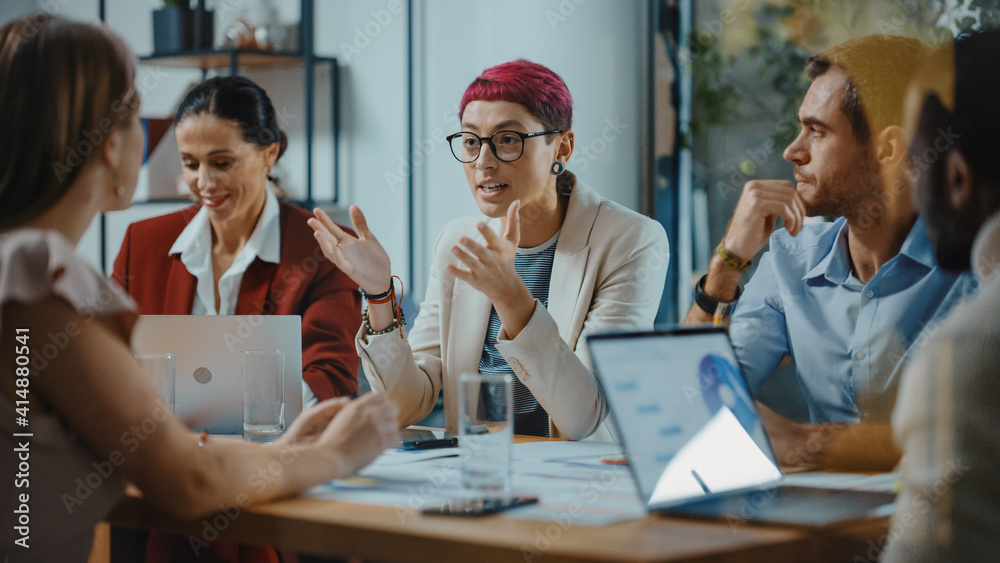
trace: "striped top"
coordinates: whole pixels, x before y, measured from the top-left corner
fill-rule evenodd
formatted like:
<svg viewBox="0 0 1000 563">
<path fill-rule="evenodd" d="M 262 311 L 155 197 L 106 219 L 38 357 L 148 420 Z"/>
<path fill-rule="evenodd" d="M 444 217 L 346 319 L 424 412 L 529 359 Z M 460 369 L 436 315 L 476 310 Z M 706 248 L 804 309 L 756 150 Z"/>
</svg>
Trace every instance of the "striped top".
<svg viewBox="0 0 1000 563">
<path fill-rule="evenodd" d="M 479 367 L 479 371 L 484 374 L 511 374 L 514 382 L 514 432 L 522 435 L 549 436 L 549 414 L 542 408 L 529 390 L 513 372 L 504 358 L 497 350 L 496 345 L 501 322 L 494 307 L 491 312 Z M 515 258 L 515 269 L 532 295 L 542 306 L 548 308 L 549 286 L 554 256 L 559 233 L 557 232 L 550 240 L 534 248 L 517 248 Z"/>
</svg>

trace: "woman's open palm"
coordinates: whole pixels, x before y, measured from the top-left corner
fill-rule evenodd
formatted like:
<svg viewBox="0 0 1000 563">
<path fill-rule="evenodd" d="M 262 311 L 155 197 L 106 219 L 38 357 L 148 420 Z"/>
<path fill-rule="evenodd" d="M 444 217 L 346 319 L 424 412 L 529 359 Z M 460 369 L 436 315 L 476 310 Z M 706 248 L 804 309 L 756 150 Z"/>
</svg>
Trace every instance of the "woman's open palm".
<svg viewBox="0 0 1000 563">
<path fill-rule="evenodd" d="M 353 236 L 342 229 L 322 210 L 318 208 L 314 209 L 315 218 L 310 218 L 307 223 L 314 231 L 314 235 L 324 255 L 357 284 L 368 293 L 375 294 L 383 293 L 390 288 L 391 268 L 390 257 L 368 227 L 364 215 L 357 206 L 353 205 L 349 209 L 351 220 L 358 236 Z"/>
</svg>

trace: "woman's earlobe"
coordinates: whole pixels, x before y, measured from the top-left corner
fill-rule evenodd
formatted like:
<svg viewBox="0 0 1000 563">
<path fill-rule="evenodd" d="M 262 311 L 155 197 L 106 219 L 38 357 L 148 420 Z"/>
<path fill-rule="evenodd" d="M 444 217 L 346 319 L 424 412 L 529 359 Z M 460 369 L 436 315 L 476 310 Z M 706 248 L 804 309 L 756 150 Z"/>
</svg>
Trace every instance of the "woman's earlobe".
<svg viewBox="0 0 1000 563">
<path fill-rule="evenodd" d="M 945 172 L 946 186 L 950 203 L 954 209 L 964 209 L 972 199 L 973 183 L 970 169 L 965 155 L 957 148 L 949 151 L 946 157 Z"/>
</svg>

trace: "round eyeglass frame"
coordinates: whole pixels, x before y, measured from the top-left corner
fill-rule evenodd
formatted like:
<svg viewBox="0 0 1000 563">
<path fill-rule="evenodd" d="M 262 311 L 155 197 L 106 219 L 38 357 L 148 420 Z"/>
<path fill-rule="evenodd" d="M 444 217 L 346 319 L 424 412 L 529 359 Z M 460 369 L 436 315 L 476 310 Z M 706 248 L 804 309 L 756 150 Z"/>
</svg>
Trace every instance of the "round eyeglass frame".
<svg viewBox="0 0 1000 563">
<path fill-rule="evenodd" d="M 487 143 L 495 157 L 502 162 L 514 162 L 523 156 L 524 144 L 527 139 L 540 136 L 562 133 L 564 130 L 552 130 L 528 134 L 517 131 L 509 130 L 500 130 L 487 137 L 483 137 L 468 131 L 461 131 L 448 136 L 445 139 L 448 143 L 453 156 L 460 162 L 464 164 L 475 162 L 479 157 L 482 151 L 482 145 Z M 498 153 L 497 148 L 493 141 L 493 137 L 502 133 L 510 133 L 518 136 L 521 140 L 521 150 L 515 158 L 507 160 L 501 157 Z M 475 157 L 470 160 L 463 160 L 456 152 L 451 140 L 462 135 L 469 135 L 478 139 L 480 143 L 480 148 Z"/>
</svg>

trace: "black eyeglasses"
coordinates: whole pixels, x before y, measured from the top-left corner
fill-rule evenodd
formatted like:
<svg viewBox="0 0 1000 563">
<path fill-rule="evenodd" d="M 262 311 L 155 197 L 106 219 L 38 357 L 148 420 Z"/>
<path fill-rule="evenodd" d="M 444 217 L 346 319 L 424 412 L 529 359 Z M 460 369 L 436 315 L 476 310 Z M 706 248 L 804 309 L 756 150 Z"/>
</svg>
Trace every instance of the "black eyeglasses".
<svg viewBox="0 0 1000 563">
<path fill-rule="evenodd" d="M 560 130 L 553 130 L 528 134 L 516 131 L 502 130 L 495 133 L 488 137 L 481 137 L 471 132 L 464 131 L 450 135 L 446 139 L 455 158 L 463 163 L 470 163 L 478 159 L 484 142 L 488 143 L 493 154 L 500 160 L 506 162 L 512 162 L 517 160 L 523 155 L 524 141 L 529 138 L 564 132 Z"/>
</svg>

